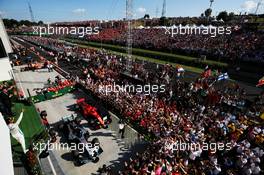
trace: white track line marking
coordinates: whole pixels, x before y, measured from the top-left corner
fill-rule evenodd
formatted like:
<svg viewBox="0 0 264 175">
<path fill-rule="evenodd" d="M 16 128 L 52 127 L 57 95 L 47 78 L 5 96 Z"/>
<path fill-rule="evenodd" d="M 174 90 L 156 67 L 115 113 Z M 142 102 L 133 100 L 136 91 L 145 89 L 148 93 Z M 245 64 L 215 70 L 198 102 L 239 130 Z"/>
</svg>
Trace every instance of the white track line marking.
<svg viewBox="0 0 264 175">
<path fill-rule="evenodd" d="M 51 168 L 53 175 L 57 175 L 54 167 L 52 162 L 51 161 L 50 156 L 47 157 L 47 158 Z"/>
</svg>

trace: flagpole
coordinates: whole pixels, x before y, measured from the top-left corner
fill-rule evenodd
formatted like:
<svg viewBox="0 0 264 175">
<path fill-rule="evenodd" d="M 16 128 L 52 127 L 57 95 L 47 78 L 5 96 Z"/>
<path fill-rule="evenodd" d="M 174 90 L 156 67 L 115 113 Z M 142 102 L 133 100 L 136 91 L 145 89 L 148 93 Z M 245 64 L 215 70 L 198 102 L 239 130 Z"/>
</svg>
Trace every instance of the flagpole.
<svg viewBox="0 0 264 175">
<path fill-rule="evenodd" d="M 208 86 L 211 87 L 212 87 L 212 86 L 216 81 L 217 83 L 217 80 L 213 80 L 215 81 L 213 82 Z"/>
</svg>

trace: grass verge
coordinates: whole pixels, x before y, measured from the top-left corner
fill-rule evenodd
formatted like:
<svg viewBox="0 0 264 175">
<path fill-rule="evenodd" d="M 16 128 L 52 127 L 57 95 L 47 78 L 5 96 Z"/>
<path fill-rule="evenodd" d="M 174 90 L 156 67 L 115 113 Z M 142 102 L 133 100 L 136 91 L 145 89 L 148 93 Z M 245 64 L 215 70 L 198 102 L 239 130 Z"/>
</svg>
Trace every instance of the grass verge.
<svg viewBox="0 0 264 175">
<path fill-rule="evenodd" d="M 43 133 L 44 128 L 40 120 L 39 115 L 33 105 L 26 105 L 22 103 L 18 102 L 17 102 L 13 104 L 12 110 L 15 114 L 15 122 L 19 116 L 22 109 L 26 110 L 24 112 L 23 118 L 19 126 L 24 134 L 27 148 L 29 146 L 34 136 L 40 134 L 42 131 Z M 20 159 L 23 154 L 22 148 L 20 144 L 11 136 L 11 141 L 13 157 L 13 161 L 20 161 Z"/>
</svg>

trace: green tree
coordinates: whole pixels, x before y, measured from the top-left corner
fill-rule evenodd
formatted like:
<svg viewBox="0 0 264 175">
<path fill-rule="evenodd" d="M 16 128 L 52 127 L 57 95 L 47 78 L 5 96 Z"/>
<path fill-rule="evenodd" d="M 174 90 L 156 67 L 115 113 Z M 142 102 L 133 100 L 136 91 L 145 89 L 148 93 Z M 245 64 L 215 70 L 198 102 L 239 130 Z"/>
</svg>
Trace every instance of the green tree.
<svg viewBox="0 0 264 175">
<path fill-rule="evenodd" d="M 145 14 L 144 17 L 144 19 L 150 19 L 150 15 L 149 14 Z"/>
<path fill-rule="evenodd" d="M 20 23 L 20 25 L 24 25 L 29 26 L 32 24 L 29 20 L 21 20 Z"/>
<path fill-rule="evenodd" d="M 3 22 L 6 28 L 13 28 L 18 26 L 19 24 L 19 22 L 17 20 L 13 19 L 3 19 Z"/>
<path fill-rule="evenodd" d="M 235 16 L 234 12 L 230 12 L 228 16 L 228 21 L 230 21 L 234 19 L 235 17 Z"/>
<path fill-rule="evenodd" d="M 225 11 L 223 11 L 219 13 L 217 17 L 217 20 L 221 20 L 221 19 L 226 22 L 227 20 L 228 22 L 228 13 Z"/>
<path fill-rule="evenodd" d="M 44 24 L 43 21 L 38 21 L 37 25 L 38 24 L 39 25 L 43 25 Z"/>
<path fill-rule="evenodd" d="M 204 14 L 206 17 L 210 17 L 212 13 L 212 9 L 210 8 L 209 8 L 205 10 Z"/>
<path fill-rule="evenodd" d="M 168 19 L 165 17 L 161 17 L 159 21 L 159 25 L 163 26 L 167 26 L 168 24 Z"/>
</svg>

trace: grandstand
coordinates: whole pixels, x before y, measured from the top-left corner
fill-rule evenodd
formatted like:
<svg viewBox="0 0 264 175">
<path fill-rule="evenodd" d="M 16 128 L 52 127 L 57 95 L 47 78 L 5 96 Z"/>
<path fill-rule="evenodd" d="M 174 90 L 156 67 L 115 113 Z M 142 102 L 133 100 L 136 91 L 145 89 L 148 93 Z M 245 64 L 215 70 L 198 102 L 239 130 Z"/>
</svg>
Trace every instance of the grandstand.
<svg viewBox="0 0 264 175">
<path fill-rule="evenodd" d="M 146 0 L 139 2 L 126 0 L 122 3 L 116 0 L 102 4 L 94 1 L 89 3 L 91 12 L 95 9 L 105 12 L 96 12 L 94 18 L 88 15 L 85 7 L 72 10 L 71 16 L 63 14 L 82 1 L 65 2 L 65 7 L 60 6 L 57 2 L 52 2 L 51 10 L 46 12 L 46 16 L 41 16 L 42 10 L 37 11 L 34 7 L 47 7 L 39 2 L 28 2 L 30 20 L 3 19 L 6 29 L 1 30 L 1 57 L 0 84 L 0 127 L 5 135 L 4 141 L 1 145 L 0 151 L 9 154 L 0 159 L 1 167 L 7 175 L 19 174 L 54 175 L 112 174 L 125 175 L 182 175 L 186 174 L 197 175 L 260 175 L 264 173 L 264 76 L 264 39 L 262 3 L 247 1 L 241 5 L 241 13 L 222 11 L 213 0 L 207 2 L 203 12 L 197 10 L 195 1 L 192 8 L 188 2 L 153 1 L 153 5 L 162 7 L 161 17 L 152 18 L 150 10 L 151 4 L 146 4 Z M 182 11 L 173 12 L 171 7 L 180 8 L 183 4 L 186 13 L 196 12 L 193 17 L 178 15 Z M 35 21 L 37 17 L 44 19 L 58 19 L 51 22 Z M 238 3 L 230 2 L 230 7 L 238 7 Z M 106 16 L 107 4 L 111 8 Z M 14 6 L 21 8 L 17 1 Z M 228 5 L 222 4 L 228 11 Z M 4 166 L 4 161 L 8 162 L 8 166 Z M 121 14 L 120 9 L 127 14 Z M 143 4 L 132 11 L 139 4 Z"/>
</svg>

